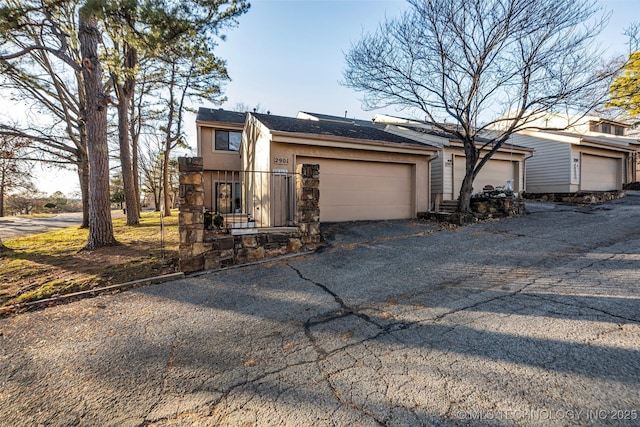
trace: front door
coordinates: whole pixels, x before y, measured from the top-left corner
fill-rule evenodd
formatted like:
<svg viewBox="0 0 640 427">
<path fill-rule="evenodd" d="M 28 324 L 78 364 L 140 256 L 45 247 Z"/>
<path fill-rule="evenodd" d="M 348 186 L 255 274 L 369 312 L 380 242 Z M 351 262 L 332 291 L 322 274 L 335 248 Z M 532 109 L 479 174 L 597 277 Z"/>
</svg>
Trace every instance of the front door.
<svg viewBox="0 0 640 427">
<path fill-rule="evenodd" d="M 227 214 L 233 212 L 232 207 L 232 184 L 228 183 L 218 182 L 216 185 L 216 211 L 220 214 Z"/>
</svg>

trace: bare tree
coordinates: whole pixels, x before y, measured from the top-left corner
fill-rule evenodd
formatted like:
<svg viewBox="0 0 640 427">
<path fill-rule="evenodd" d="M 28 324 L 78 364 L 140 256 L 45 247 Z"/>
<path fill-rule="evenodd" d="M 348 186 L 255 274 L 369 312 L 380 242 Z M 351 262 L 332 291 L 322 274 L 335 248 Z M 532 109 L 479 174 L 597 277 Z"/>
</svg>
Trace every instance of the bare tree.
<svg viewBox="0 0 640 427">
<path fill-rule="evenodd" d="M 164 211 L 167 216 L 171 215 L 172 202 L 170 172 L 171 153 L 178 147 L 187 147 L 184 132 L 184 115 L 187 110 L 187 100 L 196 99 L 219 103 L 226 99 L 221 97 L 222 91 L 221 83 L 229 79 L 225 62 L 215 56 L 210 47 L 207 39 L 201 38 L 181 45 L 182 49 L 179 53 L 169 52 L 160 58 L 159 67 L 163 72 L 162 79 L 162 91 L 159 95 L 161 111 L 158 117 L 164 137 L 163 157 L 163 195 Z"/>
<path fill-rule="evenodd" d="M 640 22 L 633 22 L 624 30 L 623 34 L 628 37 L 629 55 L 639 50 L 640 50 Z"/>
<path fill-rule="evenodd" d="M 106 129 L 108 97 L 104 93 L 102 80 L 103 76 L 98 50 L 101 39 L 97 16 L 103 5 L 100 0 L 94 1 L 85 1 L 77 11 L 78 27 L 77 40 L 70 35 L 56 18 L 59 8 L 68 2 L 61 0 L 23 0 L 0 8 L 0 61 L 8 61 L 24 57 L 34 51 L 47 51 L 82 75 L 82 88 L 86 97 L 86 102 L 83 106 L 80 125 L 87 138 L 87 152 L 89 163 L 89 237 L 85 248 L 90 250 L 115 243 L 110 213 L 107 133 Z M 7 36 L 27 38 L 23 35 L 34 31 L 50 34 L 43 45 L 32 41 L 23 46 L 16 46 Z M 77 43 L 81 63 L 70 53 L 70 46 Z"/>
<path fill-rule="evenodd" d="M 10 60 L 0 61 L 3 89 L 9 91 L 13 97 L 27 103 L 31 111 L 40 118 L 48 116 L 48 120 L 24 120 L 19 123 L 0 123 L 0 134 L 25 138 L 31 141 L 39 150 L 32 152 L 33 160 L 41 161 L 57 165 L 74 165 L 77 171 L 80 185 L 83 210 L 83 218 L 82 227 L 88 227 L 88 181 L 89 173 L 86 136 L 82 126 L 82 112 L 85 105 L 82 74 L 79 68 L 70 66 L 64 61 L 60 61 L 56 54 L 46 49 L 30 49 L 23 56 Z M 46 12 L 53 24 L 45 25 L 41 22 L 30 22 L 26 20 L 23 24 L 22 31 L 5 31 L 3 44 L 26 50 L 31 46 L 45 46 L 56 43 L 60 32 L 68 35 L 70 39 L 65 54 L 77 64 L 81 63 L 77 43 L 77 24 L 74 20 L 78 4 L 77 1 L 66 1 Z M 15 0 L 7 0 L 7 6 L 18 8 L 21 3 Z"/>
<path fill-rule="evenodd" d="M 593 47 L 595 38 L 606 23 L 606 14 L 591 0 L 408 0 L 411 8 L 399 18 L 386 20 L 375 33 L 366 35 L 350 49 L 346 56 L 345 85 L 364 93 L 364 104 L 369 108 L 393 106 L 420 111 L 438 129 L 463 142 L 466 161 L 466 172 L 459 195 L 458 211 L 465 214 L 469 213 L 474 180 L 483 166 L 514 132 L 528 127 L 543 114 L 554 111 L 586 113 L 602 101 L 614 70 L 596 72 L 594 64 L 599 54 Z"/>
<path fill-rule="evenodd" d="M 30 173 L 31 165 L 23 159 L 29 156 L 28 151 L 30 141 L 24 138 L 4 135 L 0 135 L 0 217 L 5 216 L 5 200 L 8 195 L 14 191 L 33 187 Z"/>
<path fill-rule="evenodd" d="M 232 111 L 239 112 L 253 112 L 266 114 L 268 111 L 268 109 L 262 106 L 261 103 L 256 104 L 254 107 L 250 107 L 250 105 L 243 102 L 239 102 L 234 105 Z"/>
<path fill-rule="evenodd" d="M 121 53 L 123 60 L 119 70 L 111 63 L 110 68 L 111 79 L 118 102 L 117 106 L 118 114 L 118 135 L 122 178 L 124 185 L 123 189 L 126 206 L 127 225 L 139 225 L 139 195 L 136 191 L 133 164 L 131 141 L 131 125 L 130 114 L 136 82 L 135 68 L 138 64 L 137 49 L 124 40 L 122 43 L 114 42 L 114 51 Z"/>
</svg>

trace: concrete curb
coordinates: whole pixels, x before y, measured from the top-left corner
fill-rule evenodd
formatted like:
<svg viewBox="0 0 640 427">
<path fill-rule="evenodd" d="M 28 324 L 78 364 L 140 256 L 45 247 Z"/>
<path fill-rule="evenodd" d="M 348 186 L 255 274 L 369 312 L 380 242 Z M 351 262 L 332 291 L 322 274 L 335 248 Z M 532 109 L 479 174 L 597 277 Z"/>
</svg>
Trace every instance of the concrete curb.
<svg viewBox="0 0 640 427">
<path fill-rule="evenodd" d="M 114 293 L 135 288 L 146 285 L 157 284 L 173 280 L 177 280 L 185 277 L 184 272 L 178 272 L 154 277 L 141 279 L 125 283 L 90 289 L 90 290 L 76 292 L 30 302 L 22 303 L 4 307 L 0 307 L 0 316 L 20 313 L 26 311 L 45 308 L 74 301 L 107 293 Z"/>
</svg>

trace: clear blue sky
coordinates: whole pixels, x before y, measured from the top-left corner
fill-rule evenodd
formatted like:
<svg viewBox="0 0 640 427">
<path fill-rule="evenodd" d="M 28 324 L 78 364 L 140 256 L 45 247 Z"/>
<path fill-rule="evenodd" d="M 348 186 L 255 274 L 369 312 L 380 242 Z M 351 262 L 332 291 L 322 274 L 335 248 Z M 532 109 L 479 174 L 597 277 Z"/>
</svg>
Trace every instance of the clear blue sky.
<svg viewBox="0 0 640 427">
<path fill-rule="evenodd" d="M 362 117 L 363 113 L 355 93 L 339 84 L 344 66 L 344 55 L 352 44 L 358 40 L 364 32 L 373 30 L 385 16 L 397 16 L 407 5 L 404 0 L 254 0 L 248 14 L 241 17 L 237 28 L 228 31 L 226 42 L 222 42 L 217 49 L 218 55 L 226 60 L 232 81 L 227 87 L 228 102 L 223 107 L 232 108 L 238 101 L 252 105 L 259 103 L 274 114 L 291 116 L 302 110 L 342 116 L 346 109 L 350 117 Z"/>
<path fill-rule="evenodd" d="M 231 109 L 240 102 L 253 107 L 258 104 L 277 115 L 294 116 L 299 110 L 343 116 L 346 110 L 349 117 L 369 119 L 376 113 L 362 110 L 358 93 L 339 85 L 344 67 L 344 55 L 363 33 L 373 31 L 385 16 L 394 17 L 407 7 L 406 0 L 253 0 L 249 12 L 241 17 L 237 27 L 226 31 L 227 39 L 216 48 L 217 55 L 226 60 L 232 81 L 226 85 L 227 102 L 221 107 Z M 621 34 L 630 23 L 640 21 L 640 0 L 601 0 L 601 4 L 612 12 L 609 24 L 601 36 L 602 45 L 610 56 L 627 53 L 626 38 Z M 40 173 L 38 188 L 49 194 L 59 190 L 69 194 L 78 190 L 76 173 L 50 172 Z M 190 145 L 195 148 L 195 115 L 188 114 L 185 123 Z M 386 109 L 387 113 L 398 113 L 393 109 Z"/>
<path fill-rule="evenodd" d="M 373 31 L 385 16 L 398 16 L 407 6 L 406 0 L 254 0 L 248 13 L 240 18 L 239 26 L 227 32 L 227 39 L 216 48 L 217 55 L 226 60 L 232 81 L 226 86 L 226 94 L 229 100 L 223 107 L 231 110 L 240 101 L 253 107 L 259 103 L 273 114 L 293 116 L 300 110 L 343 116 L 346 109 L 349 117 L 369 119 L 374 113 L 361 109 L 360 94 L 340 85 L 345 64 L 344 55 L 353 43 L 358 41 L 363 33 Z M 640 0 L 602 0 L 601 4 L 613 12 L 608 26 L 602 34 L 602 43 L 608 54 L 627 52 L 623 31 L 632 21 L 640 21 Z"/>
</svg>

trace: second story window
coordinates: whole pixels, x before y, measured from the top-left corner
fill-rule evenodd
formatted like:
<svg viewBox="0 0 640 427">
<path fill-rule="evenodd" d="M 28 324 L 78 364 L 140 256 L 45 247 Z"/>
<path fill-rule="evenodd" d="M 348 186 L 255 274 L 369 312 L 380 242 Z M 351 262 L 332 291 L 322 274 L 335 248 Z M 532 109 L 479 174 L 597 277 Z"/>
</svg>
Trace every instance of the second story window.
<svg viewBox="0 0 640 427">
<path fill-rule="evenodd" d="M 242 132 L 215 130 L 215 150 L 226 151 L 239 151 L 241 140 Z"/>
</svg>

